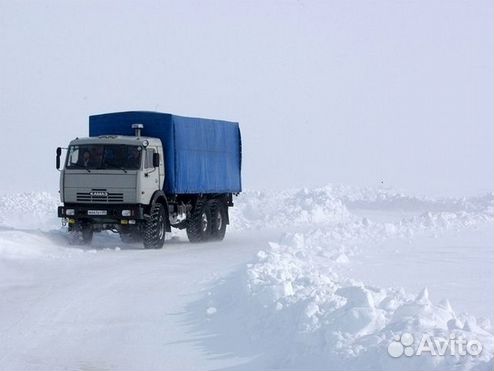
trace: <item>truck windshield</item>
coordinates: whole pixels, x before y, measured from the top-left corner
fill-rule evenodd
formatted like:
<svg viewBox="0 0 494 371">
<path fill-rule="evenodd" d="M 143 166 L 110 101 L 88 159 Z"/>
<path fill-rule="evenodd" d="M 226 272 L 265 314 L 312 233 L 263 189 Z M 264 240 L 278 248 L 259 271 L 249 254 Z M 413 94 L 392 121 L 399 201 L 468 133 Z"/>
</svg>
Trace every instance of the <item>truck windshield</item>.
<svg viewBox="0 0 494 371">
<path fill-rule="evenodd" d="M 129 145 L 95 144 L 86 144 L 84 145 L 73 145 L 69 146 L 66 164 L 66 168 L 71 169 L 83 168 L 86 169 L 111 169 L 136 170 L 141 167 L 141 146 Z"/>
</svg>

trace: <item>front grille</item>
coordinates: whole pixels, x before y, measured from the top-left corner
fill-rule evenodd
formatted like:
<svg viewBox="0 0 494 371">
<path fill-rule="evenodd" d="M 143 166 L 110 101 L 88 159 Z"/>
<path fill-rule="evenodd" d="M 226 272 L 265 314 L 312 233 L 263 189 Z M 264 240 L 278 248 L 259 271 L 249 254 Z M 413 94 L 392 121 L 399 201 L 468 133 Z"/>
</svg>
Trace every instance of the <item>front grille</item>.
<svg viewBox="0 0 494 371">
<path fill-rule="evenodd" d="M 106 195 L 96 194 L 90 194 L 93 192 L 78 192 L 76 195 L 76 199 L 78 202 L 97 203 L 123 203 L 124 199 L 123 193 L 107 193 Z"/>
</svg>

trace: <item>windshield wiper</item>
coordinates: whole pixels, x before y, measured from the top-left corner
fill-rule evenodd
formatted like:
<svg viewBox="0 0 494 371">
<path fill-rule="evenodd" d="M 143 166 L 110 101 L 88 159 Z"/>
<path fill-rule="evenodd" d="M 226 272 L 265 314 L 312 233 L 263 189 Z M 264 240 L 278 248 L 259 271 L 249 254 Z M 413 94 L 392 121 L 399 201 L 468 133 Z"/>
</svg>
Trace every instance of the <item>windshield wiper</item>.
<svg viewBox="0 0 494 371">
<path fill-rule="evenodd" d="M 111 163 L 107 163 L 105 167 L 102 167 L 102 169 L 118 169 L 122 170 L 125 174 L 127 174 L 127 170 L 122 166 L 116 165 Z"/>
<path fill-rule="evenodd" d="M 108 162 L 107 162 L 100 168 L 103 169 L 119 169 L 123 171 L 125 172 L 123 173 L 127 173 L 127 170 L 122 166 L 118 165 L 114 163 Z"/>
</svg>

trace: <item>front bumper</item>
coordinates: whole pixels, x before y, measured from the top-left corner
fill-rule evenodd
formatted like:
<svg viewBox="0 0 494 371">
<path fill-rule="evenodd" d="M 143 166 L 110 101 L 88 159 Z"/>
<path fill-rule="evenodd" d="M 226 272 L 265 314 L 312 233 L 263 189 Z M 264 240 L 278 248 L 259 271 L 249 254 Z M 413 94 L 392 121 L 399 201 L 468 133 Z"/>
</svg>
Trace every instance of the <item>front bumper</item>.
<svg viewBox="0 0 494 371">
<path fill-rule="evenodd" d="M 119 205 L 111 204 L 81 204 L 67 204 L 58 207 L 58 217 L 63 218 L 90 220 L 94 222 L 119 222 L 122 220 L 145 220 L 145 209 L 144 205 L 138 204 L 117 204 Z M 73 210 L 73 212 L 67 213 L 67 210 Z M 122 211 L 130 211 L 126 212 L 122 216 Z"/>
</svg>

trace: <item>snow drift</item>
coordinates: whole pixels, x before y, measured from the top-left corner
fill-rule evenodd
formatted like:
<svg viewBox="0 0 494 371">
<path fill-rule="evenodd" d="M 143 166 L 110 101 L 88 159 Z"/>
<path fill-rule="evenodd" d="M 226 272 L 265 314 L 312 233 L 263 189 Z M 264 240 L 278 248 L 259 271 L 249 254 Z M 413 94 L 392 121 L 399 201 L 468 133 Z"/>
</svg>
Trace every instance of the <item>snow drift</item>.
<svg viewBox="0 0 494 371">
<path fill-rule="evenodd" d="M 257 193 L 245 195 L 234 220 L 244 228 L 283 227 L 303 231 L 285 233 L 279 241 L 273 242 L 258 252 L 256 260 L 238 272 L 227 292 L 220 289 L 215 293 L 218 312 L 212 320 L 222 321 L 225 314 L 221 307 L 236 314 L 229 314 L 246 325 L 244 331 L 263 353 L 262 349 L 269 349 L 269 356 L 263 355 L 263 364 L 270 368 L 297 369 L 382 369 L 397 370 L 492 369 L 494 350 L 492 328 L 489 320 L 454 311 L 447 299 L 433 304 L 425 287 L 421 293 L 410 294 L 399 288 L 389 289 L 369 286 L 341 274 L 341 267 L 350 262 L 352 257 L 380 241 L 391 238 L 410 239 L 417 235 L 430 233 L 436 235 L 449 230 L 474 229 L 483 224 L 493 222 L 493 194 L 478 198 L 438 200 L 406 196 L 389 191 L 352 190 L 329 187 L 314 190 L 288 191 L 281 193 Z M 416 340 L 426 333 L 443 339 L 458 338 L 480 341 L 483 345 L 483 352 L 477 356 L 433 356 L 425 354 L 418 357 L 394 359 L 387 354 L 387 346 L 402 333 L 412 334 Z M 395 222 L 377 223 L 350 213 L 351 208 L 415 210 L 418 214 Z M 251 211 L 266 200 L 271 203 L 262 216 Z M 221 333 L 223 328 L 212 326 L 213 331 Z"/>
</svg>

